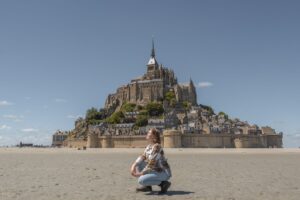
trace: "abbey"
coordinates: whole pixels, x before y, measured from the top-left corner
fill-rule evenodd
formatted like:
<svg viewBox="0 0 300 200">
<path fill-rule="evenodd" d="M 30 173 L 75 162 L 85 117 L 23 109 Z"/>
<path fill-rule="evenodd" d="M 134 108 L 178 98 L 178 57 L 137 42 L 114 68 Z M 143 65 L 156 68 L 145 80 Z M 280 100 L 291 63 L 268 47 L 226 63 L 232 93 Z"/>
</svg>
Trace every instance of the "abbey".
<svg viewBox="0 0 300 200">
<path fill-rule="evenodd" d="M 155 54 L 154 44 L 152 40 L 152 50 L 150 58 L 147 64 L 147 69 L 146 73 L 142 76 L 134 79 L 129 83 L 118 88 L 115 94 L 109 94 L 106 100 L 105 104 L 105 108 L 109 108 L 114 106 L 118 108 L 125 102 L 134 103 L 138 105 L 145 105 L 150 102 L 155 101 L 162 101 L 168 91 L 173 91 L 175 95 L 177 102 L 182 102 L 187 101 L 193 106 L 197 105 L 197 96 L 195 87 L 193 82 L 190 78 L 189 84 L 179 84 L 173 70 L 167 68 L 157 62 Z"/>
<path fill-rule="evenodd" d="M 158 63 L 156 59 L 154 45 L 152 40 L 152 49 L 150 58 L 146 66 L 146 72 L 143 76 L 133 79 L 129 83 L 118 88 L 116 92 L 108 95 L 105 103 L 105 107 L 100 109 L 93 108 L 88 110 L 85 118 L 78 118 L 75 122 L 75 127 L 73 130 L 64 132 L 58 130 L 53 136 L 53 146 L 59 146 L 83 148 L 104 148 L 145 147 L 147 142 L 145 136 L 150 128 L 157 128 L 161 133 L 161 139 L 164 147 L 180 148 L 184 147 L 193 148 L 279 148 L 283 146 L 282 140 L 283 136 L 282 132 L 278 133 L 272 128 L 268 126 L 260 127 L 256 125 L 252 125 L 237 118 L 231 118 L 224 112 L 215 113 L 212 107 L 201 104 L 198 104 L 196 90 L 192 80 L 185 84 L 179 84 L 173 70 L 167 68 Z"/>
</svg>

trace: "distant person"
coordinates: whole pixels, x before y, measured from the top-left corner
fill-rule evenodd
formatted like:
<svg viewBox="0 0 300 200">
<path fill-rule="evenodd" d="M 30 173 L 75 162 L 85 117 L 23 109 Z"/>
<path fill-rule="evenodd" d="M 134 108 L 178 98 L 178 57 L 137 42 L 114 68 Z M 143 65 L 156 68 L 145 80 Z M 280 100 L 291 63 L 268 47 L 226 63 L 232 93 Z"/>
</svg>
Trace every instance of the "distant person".
<svg viewBox="0 0 300 200">
<path fill-rule="evenodd" d="M 136 188 L 136 192 L 143 192 L 152 191 L 152 185 L 157 185 L 161 187 L 161 191 L 158 193 L 162 194 L 166 193 L 171 184 L 172 183 L 168 181 L 172 175 L 171 174 L 171 170 L 169 165 L 164 155 L 163 149 L 161 145 L 160 137 L 160 133 L 155 129 L 150 129 L 146 136 L 147 141 L 148 139 L 149 145 L 145 149 L 143 154 L 138 157 L 131 167 L 131 174 L 136 177 L 139 177 L 137 182 L 143 186 Z"/>
</svg>

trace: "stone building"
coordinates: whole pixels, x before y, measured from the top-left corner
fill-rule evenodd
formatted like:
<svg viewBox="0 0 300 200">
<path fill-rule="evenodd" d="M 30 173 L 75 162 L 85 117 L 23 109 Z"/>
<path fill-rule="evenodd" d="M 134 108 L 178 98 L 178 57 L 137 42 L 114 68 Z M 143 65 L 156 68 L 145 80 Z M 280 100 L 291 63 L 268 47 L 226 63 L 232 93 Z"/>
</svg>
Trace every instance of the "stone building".
<svg viewBox="0 0 300 200">
<path fill-rule="evenodd" d="M 278 134 L 270 127 L 259 127 L 237 119 L 232 119 L 222 111 L 217 115 L 211 107 L 199 104 L 198 106 L 196 89 L 192 80 L 185 84 L 179 84 L 173 70 L 167 68 L 157 62 L 155 54 L 154 44 L 152 42 L 152 50 L 150 58 L 147 64 L 146 73 L 142 76 L 134 79 L 129 83 L 118 88 L 115 93 L 108 95 L 105 104 L 106 116 L 111 116 L 116 110 L 123 114 L 123 118 L 116 125 L 105 120 L 98 124 L 94 125 L 89 125 L 85 119 L 79 118 L 75 123 L 75 129 L 69 132 L 69 136 L 67 139 L 63 132 L 58 132 L 53 135 L 53 144 L 72 147 L 107 148 L 112 147 L 144 147 L 146 141 L 145 136 L 150 128 L 157 128 L 163 134 L 161 138 L 163 143 L 168 147 L 227 148 L 251 148 L 257 147 L 261 148 L 278 147 L 282 147 L 282 133 Z M 150 118 L 147 114 L 147 123 L 140 127 L 136 122 L 139 117 L 145 112 L 143 106 L 155 101 L 162 103 L 163 111 L 162 115 Z M 123 103 L 133 103 L 138 105 L 134 109 L 129 112 L 120 109 Z M 174 92 L 174 96 L 169 93 L 165 99 L 165 95 L 170 91 Z"/>
<path fill-rule="evenodd" d="M 173 109 L 169 110 L 165 109 L 164 118 L 165 128 L 173 129 L 177 128 L 180 122 L 180 121 L 177 116 L 176 112 L 177 111 Z"/>
<path fill-rule="evenodd" d="M 146 127 L 146 131 L 151 130 L 149 129 L 155 128 L 161 131 L 165 129 L 165 120 L 163 119 L 154 119 L 150 118 L 149 120 L 148 118 L 148 125 Z"/>
<path fill-rule="evenodd" d="M 152 50 L 150 58 L 147 64 L 147 69 L 146 73 L 142 76 L 134 79 L 129 83 L 118 88 L 115 94 L 109 94 L 106 100 L 104 107 L 108 109 L 112 107 L 119 108 L 123 103 L 128 102 L 137 104 L 141 105 L 145 105 L 150 102 L 155 101 L 162 101 L 164 98 L 166 93 L 171 90 L 175 92 L 176 100 L 179 102 L 188 101 L 193 105 L 197 105 L 197 96 L 194 84 L 192 80 L 190 80 L 189 84 L 178 84 L 177 79 L 174 74 L 174 71 L 165 67 L 157 62 L 155 54 L 154 44 L 152 41 Z"/>
<path fill-rule="evenodd" d="M 52 146 L 55 147 L 59 147 L 63 145 L 63 140 L 64 142 L 67 138 L 69 133 L 68 131 L 61 131 L 59 130 L 55 132 L 52 137 Z"/>
</svg>

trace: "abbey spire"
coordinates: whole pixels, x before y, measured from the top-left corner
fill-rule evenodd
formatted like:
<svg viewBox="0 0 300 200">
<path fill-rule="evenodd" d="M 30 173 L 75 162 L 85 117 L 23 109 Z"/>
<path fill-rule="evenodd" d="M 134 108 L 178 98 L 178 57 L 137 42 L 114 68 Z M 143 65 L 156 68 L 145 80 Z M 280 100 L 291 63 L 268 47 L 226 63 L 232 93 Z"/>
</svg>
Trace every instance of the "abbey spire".
<svg viewBox="0 0 300 200">
<path fill-rule="evenodd" d="M 154 41 L 152 37 L 152 45 L 151 58 L 155 58 L 155 54 Z"/>
<path fill-rule="evenodd" d="M 148 67 L 148 71 L 154 70 L 158 68 L 158 62 L 156 61 L 155 54 L 154 40 L 152 38 L 152 48 L 150 58 L 147 65 Z"/>
</svg>

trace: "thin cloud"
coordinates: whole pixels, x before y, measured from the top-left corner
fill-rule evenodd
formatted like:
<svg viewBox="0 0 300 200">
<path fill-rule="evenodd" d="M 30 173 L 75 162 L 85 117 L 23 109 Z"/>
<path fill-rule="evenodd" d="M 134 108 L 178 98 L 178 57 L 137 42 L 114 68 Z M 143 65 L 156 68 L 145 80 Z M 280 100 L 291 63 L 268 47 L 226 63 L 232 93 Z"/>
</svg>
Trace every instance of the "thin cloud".
<svg viewBox="0 0 300 200">
<path fill-rule="evenodd" d="M 68 101 L 66 99 L 58 98 L 57 98 L 53 100 L 57 103 L 66 103 Z"/>
<path fill-rule="evenodd" d="M 300 132 L 296 132 L 296 133 L 285 134 L 285 136 L 292 138 L 300 138 Z"/>
<path fill-rule="evenodd" d="M 67 118 L 70 119 L 77 119 L 83 116 L 79 115 L 68 115 Z"/>
<path fill-rule="evenodd" d="M 34 133 L 40 131 L 38 129 L 30 128 L 24 128 L 26 129 L 21 129 L 22 132 L 30 133 Z"/>
<path fill-rule="evenodd" d="M 12 128 L 9 126 L 5 125 L 1 125 L 0 128 L 0 130 L 10 130 Z"/>
<path fill-rule="evenodd" d="M 292 136 L 296 138 L 300 138 L 300 130 L 298 130 L 293 134 L 291 134 Z"/>
<path fill-rule="evenodd" d="M 0 106 L 9 106 L 14 104 L 5 100 L 1 101 L 0 102 Z"/>
<path fill-rule="evenodd" d="M 3 118 L 11 120 L 17 122 L 19 122 L 23 120 L 24 116 L 20 115 L 21 116 L 13 115 L 3 115 Z"/>
<path fill-rule="evenodd" d="M 44 109 L 48 109 L 50 107 L 48 105 L 44 105 L 43 108 Z"/>
<path fill-rule="evenodd" d="M 213 83 L 209 82 L 199 82 L 197 85 L 198 88 L 206 88 L 214 86 L 213 85 Z"/>
</svg>

